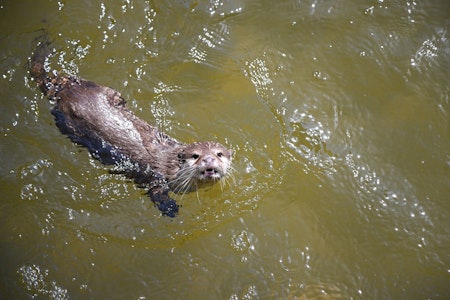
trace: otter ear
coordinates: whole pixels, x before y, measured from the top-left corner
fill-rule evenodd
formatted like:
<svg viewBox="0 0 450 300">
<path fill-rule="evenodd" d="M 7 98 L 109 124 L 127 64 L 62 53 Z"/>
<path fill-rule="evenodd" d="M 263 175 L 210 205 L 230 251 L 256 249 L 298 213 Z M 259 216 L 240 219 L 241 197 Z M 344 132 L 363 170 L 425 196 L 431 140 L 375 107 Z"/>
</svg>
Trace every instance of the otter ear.
<svg viewBox="0 0 450 300">
<path fill-rule="evenodd" d="M 234 151 L 232 149 L 228 149 L 227 152 L 228 156 L 231 157 L 233 155 Z"/>
</svg>

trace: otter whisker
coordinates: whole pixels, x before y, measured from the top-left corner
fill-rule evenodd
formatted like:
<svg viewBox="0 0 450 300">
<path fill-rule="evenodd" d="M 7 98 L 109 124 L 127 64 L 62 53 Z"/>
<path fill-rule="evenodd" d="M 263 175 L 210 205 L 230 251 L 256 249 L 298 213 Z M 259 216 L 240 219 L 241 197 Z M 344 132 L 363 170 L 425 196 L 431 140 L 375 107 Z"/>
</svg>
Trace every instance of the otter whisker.
<svg viewBox="0 0 450 300">
<path fill-rule="evenodd" d="M 196 191 L 196 192 L 198 203 L 199 204 L 201 205 L 201 203 L 198 192 L 198 188 Z"/>
<path fill-rule="evenodd" d="M 195 166 L 191 166 L 184 169 L 183 168 L 183 172 L 181 172 L 180 177 L 175 180 L 176 184 L 174 188 L 176 192 L 181 194 L 180 200 L 184 197 L 184 193 L 185 194 L 191 190 L 193 184 L 192 179 L 194 176 L 196 172 L 196 170 Z M 197 194 L 197 198 L 199 199 L 198 195 L 198 191 Z M 197 185 L 196 187 L 196 192 L 197 190 Z"/>
<path fill-rule="evenodd" d="M 190 190 L 192 184 L 191 179 L 195 172 L 195 167 L 190 166 L 192 167 L 186 167 L 183 171 L 179 173 L 179 177 L 173 181 L 172 182 L 173 186 L 173 190 L 177 193 L 181 193 L 183 194 Z"/>
<path fill-rule="evenodd" d="M 230 166 L 229 165 L 229 169 L 227 173 L 224 177 L 220 179 L 220 183 L 219 181 L 222 191 L 227 185 L 229 186 L 236 185 L 234 173 L 234 169 Z"/>
<path fill-rule="evenodd" d="M 226 177 L 223 178 L 222 177 L 219 181 L 219 183 L 221 190 L 222 194 L 223 193 L 225 185 L 226 185 Z"/>
<path fill-rule="evenodd" d="M 229 178 L 231 181 L 233 186 L 236 186 L 236 181 L 235 177 L 236 169 L 231 166 L 230 164 L 229 169 L 229 171 L 225 177 L 228 183 Z M 230 186 L 232 185 L 230 184 L 229 184 Z"/>
</svg>

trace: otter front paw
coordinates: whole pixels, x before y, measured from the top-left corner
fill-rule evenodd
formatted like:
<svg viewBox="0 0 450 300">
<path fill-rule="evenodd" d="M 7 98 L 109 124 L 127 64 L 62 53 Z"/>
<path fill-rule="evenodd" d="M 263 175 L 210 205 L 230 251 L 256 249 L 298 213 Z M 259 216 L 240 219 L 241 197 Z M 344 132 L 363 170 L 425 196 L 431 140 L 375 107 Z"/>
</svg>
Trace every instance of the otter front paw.
<svg viewBox="0 0 450 300">
<path fill-rule="evenodd" d="M 171 199 L 169 195 L 168 196 L 169 189 L 151 189 L 149 192 L 150 198 L 162 213 L 164 215 L 172 218 L 175 217 L 178 212 L 179 205 L 177 204 L 175 200 Z"/>
</svg>

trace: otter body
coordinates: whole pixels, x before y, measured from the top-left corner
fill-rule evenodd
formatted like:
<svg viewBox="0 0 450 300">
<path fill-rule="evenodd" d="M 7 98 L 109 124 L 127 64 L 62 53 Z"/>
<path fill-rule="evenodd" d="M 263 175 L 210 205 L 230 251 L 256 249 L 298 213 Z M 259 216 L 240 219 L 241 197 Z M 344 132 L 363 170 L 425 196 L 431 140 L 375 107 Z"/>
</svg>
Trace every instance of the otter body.
<svg viewBox="0 0 450 300">
<path fill-rule="evenodd" d="M 178 206 L 174 200 L 170 198 L 168 193 L 170 189 L 177 193 L 191 192 L 203 187 L 211 185 L 225 178 L 231 171 L 231 158 L 232 152 L 219 143 L 211 142 L 204 142 L 189 144 L 182 143 L 170 137 L 136 116 L 126 106 L 126 101 L 121 97 L 120 93 L 110 88 L 98 85 L 93 82 L 73 77 L 54 75 L 50 76 L 50 70 L 46 70 L 46 60 L 49 53 L 49 42 L 43 41 L 33 54 L 30 61 L 30 73 L 43 93 L 57 102 L 51 112 L 55 116 L 56 124 L 61 132 L 67 135 L 75 142 L 88 148 L 91 154 L 105 164 L 116 165 L 129 177 L 134 179 L 136 183 L 148 186 L 150 197 L 164 215 L 174 217 L 178 212 Z"/>
</svg>

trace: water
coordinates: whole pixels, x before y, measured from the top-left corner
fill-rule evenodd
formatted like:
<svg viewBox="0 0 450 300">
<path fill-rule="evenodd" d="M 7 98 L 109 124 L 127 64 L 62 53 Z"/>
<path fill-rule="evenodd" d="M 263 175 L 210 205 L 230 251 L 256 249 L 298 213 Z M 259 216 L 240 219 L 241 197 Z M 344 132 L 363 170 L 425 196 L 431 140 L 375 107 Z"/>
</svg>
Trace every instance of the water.
<svg viewBox="0 0 450 300">
<path fill-rule="evenodd" d="M 1 38 L 0 83 L 2 92 L 0 166 L 2 200 L 0 212 L 1 269 L 0 298 L 9 299 L 107 299 L 200 299 L 305 299 L 450 299 L 450 223 L 448 219 L 450 186 L 449 122 L 450 6 L 447 1 L 247 1 L 85 1 L 69 2 L 3 1 L 0 5 Z M 119 90 L 135 113 L 181 141 L 215 140 L 235 149 L 236 184 L 223 190 L 218 187 L 179 197 L 180 215 L 174 219 L 162 217 L 142 190 L 120 175 L 114 175 L 58 131 L 49 112 L 52 104 L 42 97 L 27 76 L 26 62 L 44 28 L 55 46 L 53 64 L 59 69 Z"/>
</svg>

